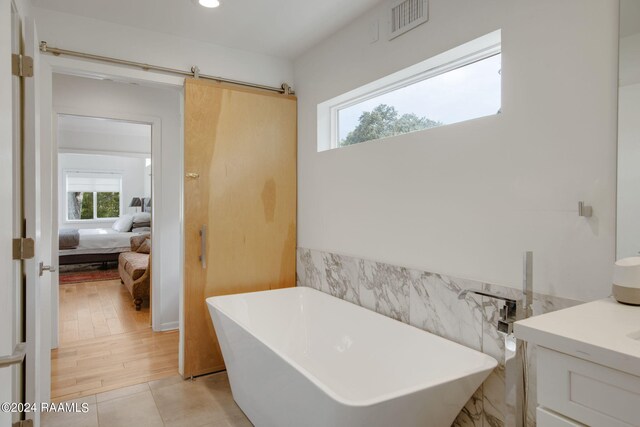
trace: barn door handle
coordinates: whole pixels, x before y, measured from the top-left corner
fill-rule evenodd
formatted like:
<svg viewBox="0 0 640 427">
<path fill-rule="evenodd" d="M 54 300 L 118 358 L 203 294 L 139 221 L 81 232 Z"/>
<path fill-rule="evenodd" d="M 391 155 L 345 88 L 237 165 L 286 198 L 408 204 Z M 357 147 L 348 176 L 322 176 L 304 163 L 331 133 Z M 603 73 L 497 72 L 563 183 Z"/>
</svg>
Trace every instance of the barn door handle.
<svg viewBox="0 0 640 427">
<path fill-rule="evenodd" d="M 201 241 L 201 254 L 199 258 L 203 269 L 206 269 L 206 225 L 202 225 L 202 226 L 199 232 L 200 237 Z"/>
</svg>

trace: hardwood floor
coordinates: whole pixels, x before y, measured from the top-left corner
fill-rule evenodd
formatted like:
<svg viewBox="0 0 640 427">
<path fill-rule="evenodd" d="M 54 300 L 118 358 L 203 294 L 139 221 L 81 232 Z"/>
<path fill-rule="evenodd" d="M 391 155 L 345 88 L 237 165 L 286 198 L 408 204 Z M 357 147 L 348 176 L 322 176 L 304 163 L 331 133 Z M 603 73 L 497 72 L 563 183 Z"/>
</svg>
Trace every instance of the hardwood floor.
<svg viewBox="0 0 640 427">
<path fill-rule="evenodd" d="M 61 344 L 87 339 L 119 334 L 149 328 L 150 324 L 149 310 L 148 305 L 143 307 L 141 311 L 135 311 L 131 296 L 124 285 L 118 280 L 102 281 L 60 285 L 60 340 Z"/>
<path fill-rule="evenodd" d="M 152 332 L 149 323 L 149 306 L 136 313 L 130 295 L 124 286 L 117 280 L 113 281 L 60 285 L 60 347 L 52 351 L 52 400 L 61 401 L 159 379 L 177 374 L 178 362 L 178 331 Z"/>
</svg>

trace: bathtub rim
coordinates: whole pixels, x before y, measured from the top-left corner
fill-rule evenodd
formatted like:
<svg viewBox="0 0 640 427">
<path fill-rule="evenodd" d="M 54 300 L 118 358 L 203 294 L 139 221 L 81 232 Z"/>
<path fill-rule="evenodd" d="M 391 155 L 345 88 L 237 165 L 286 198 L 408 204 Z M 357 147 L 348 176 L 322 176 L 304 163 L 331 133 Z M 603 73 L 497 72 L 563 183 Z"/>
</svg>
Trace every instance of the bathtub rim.
<svg viewBox="0 0 640 427">
<path fill-rule="evenodd" d="M 397 320 L 360 306 L 309 287 L 297 286 L 296 287 L 275 289 L 237 294 L 220 295 L 206 298 L 206 303 L 233 322 L 292 367 L 299 373 L 310 380 L 313 384 L 330 397 L 341 404 L 352 407 L 365 408 L 396 399 L 431 388 L 455 382 L 465 377 L 473 376 L 488 371 L 485 380 L 498 365 L 497 360 L 491 356 L 411 325 Z M 231 316 L 217 304 L 215 300 L 237 295 L 266 293 L 271 292 L 282 292 L 291 291 L 292 289 L 301 290 L 305 292 L 318 293 L 352 305 L 356 309 L 361 309 L 414 329 L 460 346 L 484 356 L 487 367 L 469 375 L 458 375 L 450 379 L 433 382 L 429 387 L 419 386 L 407 387 L 394 392 L 385 393 L 376 398 L 354 400 L 341 396 L 326 385 L 318 378 L 296 362 L 291 358 L 266 343 L 250 331 L 248 327 Z"/>
</svg>

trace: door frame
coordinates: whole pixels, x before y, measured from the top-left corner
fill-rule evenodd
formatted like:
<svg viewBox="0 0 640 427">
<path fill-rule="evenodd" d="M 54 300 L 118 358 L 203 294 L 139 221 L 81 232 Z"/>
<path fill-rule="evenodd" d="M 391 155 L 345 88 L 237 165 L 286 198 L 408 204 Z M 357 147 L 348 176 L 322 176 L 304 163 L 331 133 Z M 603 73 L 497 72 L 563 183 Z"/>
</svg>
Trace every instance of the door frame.
<svg viewBox="0 0 640 427">
<path fill-rule="evenodd" d="M 0 64 L 0 92 L 4 95 L 0 99 L 0 178 L 4 184 L 0 188 L 0 326 L 0 356 L 13 354 L 16 335 L 15 310 L 16 280 L 22 280 L 17 278 L 16 274 L 20 273 L 13 258 L 12 241 L 15 236 L 15 217 L 16 201 L 14 191 L 15 184 L 14 129 L 14 91 L 13 86 L 14 78 L 9 59 L 13 51 L 14 11 L 20 24 L 24 23 L 25 11 L 22 3 L 12 0 L 0 0 L 0 57 L 4 59 Z M 15 366 L 0 368 L 0 402 L 10 402 L 15 401 L 14 388 L 22 375 Z M 15 418 L 13 413 L 0 411 L 0 425 L 11 425 Z M 17 28 L 22 39 L 24 28 Z"/>
<path fill-rule="evenodd" d="M 44 68 L 47 75 L 41 78 L 53 79 L 53 74 L 62 74 L 81 77 L 105 79 L 126 83 L 137 83 L 142 85 L 176 89 L 183 93 L 184 78 L 180 77 L 109 64 L 80 59 L 49 55 L 40 55 L 41 63 L 48 65 Z M 53 144 L 51 152 L 55 154 L 55 160 L 52 166 L 53 178 L 57 181 L 57 114 L 71 114 L 139 121 L 152 124 L 152 165 L 157 165 L 161 168 L 161 125 L 159 117 L 125 114 L 112 111 L 101 111 L 98 107 L 89 114 L 86 110 L 80 112 L 71 108 L 58 108 L 54 110 L 53 105 L 49 104 L 44 108 L 49 108 L 48 114 L 43 110 L 43 117 L 51 117 L 53 129 L 51 136 L 45 135 L 42 142 Z M 178 264 L 179 280 L 179 333 L 181 343 L 183 339 L 183 252 L 183 211 L 182 207 L 183 167 L 183 131 L 184 121 L 180 120 L 180 152 L 178 161 L 180 170 L 179 196 L 180 210 L 180 243 Z M 55 318 L 50 332 L 57 342 L 57 335 L 52 328 L 58 328 L 58 278 L 54 275 L 52 285 L 55 290 L 55 296 L 52 295 L 52 310 L 55 310 Z M 158 196 L 160 188 L 159 181 L 154 179 L 152 183 L 152 202 L 154 211 L 160 200 Z M 155 308 L 152 312 L 152 323 L 154 327 L 160 327 L 160 310 Z M 160 292 L 153 292 L 152 306 L 160 307 Z M 56 202 L 52 208 L 54 217 L 53 224 L 57 232 L 58 211 Z M 52 87 L 46 87 L 42 97 L 52 99 Z M 179 348 L 179 372 L 182 373 L 182 344 Z M 51 255 L 56 260 L 58 255 L 57 245 L 53 241 L 51 245 L 57 248 Z M 152 280 L 156 280 L 159 268 L 151 268 L 154 275 Z M 180 96 L 180 112 L 182 117 L 183 107 L 183 96 Z M 160 257 L 152 257 L 155 266 Z M 160 233 L 154 233 L 157 237 Z"/>
<path fill-rule="evenodd" d="M 151 225 L 154 242 L 154 257 L 152 257 L 152 283 L 161 283 L 162 278 L 160 265 L 162 250 L 162 237 L 158 231 L 163 222 L 158 223 L 154 215 L 157 206 L 161 206 L 162 202 L 161 184 L 162 162 L 162 122 L 160 117 L 154 116 L 133 114 L 107 110 L 96 106 L 89 109 L 80 109 L 71 107 L 61 106 L 52 108 L 51 123 L 52 127 L 51 138 L 52 164 L 51 176 L 53 190 L 51 207 L 52 211 L 52 236 L 57 236 L 59 231 L 58 164 L 59 147 L 58 142 L 58 119 L 60 115 L 68 115 L 116 120 L 146 124 L 151 126 L 151 151 L 152 173 L 151 189 L 152 197 L 152 221 Z M 52 329 L 51 348 L 57 348 L 59 335 L 59 278 L 56 274 L 52 279 L 51 307 L 52 323 Z M 152 310 L 151 328 L 156 331 L 161 329 L 160 310 Z M 151 307 L 161 307 L 161 287 L 157 286 L 152 293 Z M 58 260 L 59 250 L 56 238 L 52 240 L 52 260 Z M 101 156 L 107 153 L 94 153 Z"/>
</svg>

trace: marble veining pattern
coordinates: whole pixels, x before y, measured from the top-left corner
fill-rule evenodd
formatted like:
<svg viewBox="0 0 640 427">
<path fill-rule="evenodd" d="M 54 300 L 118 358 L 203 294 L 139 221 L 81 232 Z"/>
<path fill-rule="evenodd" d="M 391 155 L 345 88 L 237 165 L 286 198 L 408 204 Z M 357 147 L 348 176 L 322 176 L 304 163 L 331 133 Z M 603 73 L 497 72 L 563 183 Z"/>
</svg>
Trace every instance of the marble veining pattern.
<svg viewBox="0 0 640 427">
<path fill-rule="evenodd" d="M 323 253 L 323 258 L 325 269 L 326 280 L 329 287 L 329 293 L 334 296 L 348 301 L 358 305 L 362 305 L 360 300 L 359 283 L 358 275 L 361 261 L 351 257 L 341 256 L 335 254 Z"/>
<path fill-rule="evenodd" d="M 297 254 L 297 277 L 301 285 L 316 289 L 326 293 L 330 293 L 328 285 L 325 279 L 323 257 L 321 252 L 302 249 L 298 249 Z"/>
<path fill-rule="evenodd" d="M 498 299 L 483 297 L 483 315 L 482 330 L 483 352 L 495 358 L 498 362 L 498 366 L 485 381 L 483 389 L 484 426 L 497 427 L 503 426 L 507 417 L 506 390 L 505 355 L 505 347 L 504 336 L 498 332 L 496 324 L 499 318 L 499 311 L 502 306 L 502 301 Z M 486 291 L 495 292 L 495 290 L 485 288 Z"/>
<path fill-rule="evenodd" d="M 468 294 L 462 298 L 458 295 L 465 289 L 481 289 L 481 283 L 455 279 L 446 276 L 413 270 L 411 270 L 410 307 L 410 324 L 419 328 L 480 351 L 482 350 L 482 303 L 480 295 Z"/>
<path fill-rule="evenodd" d="M 302 248 L 297 249 L 297 280 L 299 286 L 308 286 L 359 305 L 490 355 L 498 361 L 499 365 L 463 408 L 453 425 L 457 426 L 492 427 L 503 427 L 506 419 L 512 419 L 514 409 L 506 403 L 505 338 L 496 327 L 502 300 L 469 293 L 461 298 L 460 293 L 464 290 L 482 290 L 513 299 L 519 299 L 521 294 L 519 290 L 471 280 L 461 279 L 384 263 Z M 535 425 L 536 392 L 535 377 L 535 347 L 529 346 L 526 351 L 528 372 L 528 425 Z M 535 293 L 531 311 L 536 315 L 572 306 L 579 302 Z"/>
<path fill-rule="evenodd" d="M 452 425 L 454 427 L 478 427 L 482 426 L 483 420 L 483 386 L 481 386 L 463 408 Z"/>
<path fill-rule="evenodd" d="M 364 260 L 359 263 L 358 279 L 361 305 L 374 311 L 405 323 L 409 323 L 409 283 L 411 276 L 408 269 L 387 264 Z"/>
</svg>

